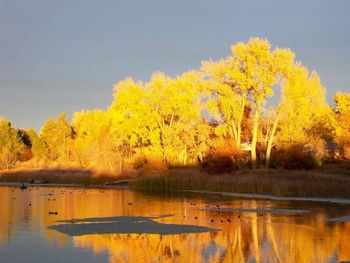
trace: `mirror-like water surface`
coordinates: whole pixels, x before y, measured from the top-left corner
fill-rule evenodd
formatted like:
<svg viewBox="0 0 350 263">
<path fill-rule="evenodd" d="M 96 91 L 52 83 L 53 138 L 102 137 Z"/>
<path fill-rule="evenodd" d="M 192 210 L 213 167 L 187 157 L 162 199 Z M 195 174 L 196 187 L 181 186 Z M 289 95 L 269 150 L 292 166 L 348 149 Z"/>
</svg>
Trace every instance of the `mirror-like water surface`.
<svg viewBox="0 0 350 263">
<path fill-rule="evenodd" d="M 337 262 L 350 260 L 350 222 L 345 221 L 350 214 L 350 205 L 309 202 L 258 200 L 220 197 L 216 195 L 203 195 L 195 194 L 172 197 L 150 196 L 124 189 L 95 189 L 48 187 L 35 187 L 22 190 L 12 187 L 0 186 L 0 262 Z M 344 220 L 327 221 L 333 218 L 340 218 Z"/>
</svg>

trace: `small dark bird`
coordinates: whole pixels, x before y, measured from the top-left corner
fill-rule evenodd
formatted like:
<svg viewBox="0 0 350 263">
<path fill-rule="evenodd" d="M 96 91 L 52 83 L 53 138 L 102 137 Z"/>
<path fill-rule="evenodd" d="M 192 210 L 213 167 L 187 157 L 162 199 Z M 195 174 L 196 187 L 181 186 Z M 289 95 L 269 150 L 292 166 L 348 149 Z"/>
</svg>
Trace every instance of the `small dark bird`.
<svg viewBox="0 0 350 263">
<path fill-rule="evenodd" d="M 131 201 L 130 203 L 129 201 L 128 205 L 132 205 Z"/>
<path fill-rule="evenodd" d="M 226 220 L 228 221 L 226 222 L 231 223 L 231 220 L 229 219 Z"/>
<path fill-rule="evenodd" d="M 31 203 L 29 203 L 29 206 L 31 206 Z"/>
<path fill-rule="evenodd" d="M 211 219 L 211 222 L 214 222 L 214 219 Z"/>
<path fill-rule="evenodd" d="M 49 213 L 48 211 L 49 215 L 58 215 L 58 212 L 53 212 L 49 211 Z"/>
<path fill-rule="evenodd" d="M 223 220 L 221 220 L 221 223 L 223 223 Z"/>
<path fill-rule="evenodd" d="M 240 214 L 239 216 L 238 214 L 238 218 L 241 218 Z"/>
<path fill-rule="evenodd" d="M 197 216 L 193 218 L 195 219 L 199 218 L 197 217 Z"/>
<path fill-rule="evenodd" d="M 27 187 L 23 182 L 19 188 L 22 190 L 28 189 L 27 188 Z"/>
<path fill-rule="evenodd" d="M 182 216 L 185 218 L 185 215 Z"/>
</svg>

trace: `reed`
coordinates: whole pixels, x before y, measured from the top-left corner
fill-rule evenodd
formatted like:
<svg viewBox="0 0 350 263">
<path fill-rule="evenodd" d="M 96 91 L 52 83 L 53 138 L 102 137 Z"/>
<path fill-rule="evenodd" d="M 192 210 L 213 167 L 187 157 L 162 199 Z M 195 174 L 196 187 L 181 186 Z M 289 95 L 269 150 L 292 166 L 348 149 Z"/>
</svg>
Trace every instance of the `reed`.
<svg viewBox="0 0 350 263">
<path fill-rule="evenodd" d="M 350 198 L 350 171 L 349 166 L 330 166 L 321 170 L 300 170 L 296 171 L 282 170 L 256 170 L 258 171 L 247 170 L 239 171 L 233 174 L 229 174 L 215 175 L 202 172 L 197 169 L 173 169 L 168 171 L 166 175 L 162 175 L 147 177 L 143 177 L 138 180 L 131 183 L 131 188 L 142 191 L 151 192 L 162 192 L 164 193 L 179 190 L 202 190 L 224 192 L 246 193 L 257 194 L 264 194 L 280 196 L 297 197 L 327 197 Z"/>
<path fill-rule="evenodd" d="M 0 182 L 14 182 L 29 183 L 33 180 L 46 181 L 50 183 L 59 184 L 68 184 L 91 185 L 102 185 L 108 182 L 114 181 L 118 179 L 122 179 L 124 177 L 116 177 L 115 175 L 107 174 L 101 174 L 96 172 L 92 170 L 84 169 L 61 169 L 33 169 L 2 171 L 0 174 Z"/>
</svg>

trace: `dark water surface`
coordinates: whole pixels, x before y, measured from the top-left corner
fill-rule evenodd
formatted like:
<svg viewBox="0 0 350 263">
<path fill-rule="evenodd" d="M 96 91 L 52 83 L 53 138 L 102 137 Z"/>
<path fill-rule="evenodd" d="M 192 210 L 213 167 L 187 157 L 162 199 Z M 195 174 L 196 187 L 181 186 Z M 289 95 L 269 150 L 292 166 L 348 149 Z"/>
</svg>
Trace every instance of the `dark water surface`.
<svg viewBox="0 0 350 263">
<path fill-rule="evenodd" d="M 318 202 L 283 201 L 256 199 L 242 199 L 235 197 L 221 197 L 217 195 L 186 194 L 174 197 L 150 196 L 124 189 L 94 189 L 51 187 L 33 187 L 23 190 L 8 186 L 0 186 L 0 262 L 159 262 L 333 262 L 350 261 L 350 205 Z M 338 217 L 341 220 L 330 220 Z"/>
</svg>

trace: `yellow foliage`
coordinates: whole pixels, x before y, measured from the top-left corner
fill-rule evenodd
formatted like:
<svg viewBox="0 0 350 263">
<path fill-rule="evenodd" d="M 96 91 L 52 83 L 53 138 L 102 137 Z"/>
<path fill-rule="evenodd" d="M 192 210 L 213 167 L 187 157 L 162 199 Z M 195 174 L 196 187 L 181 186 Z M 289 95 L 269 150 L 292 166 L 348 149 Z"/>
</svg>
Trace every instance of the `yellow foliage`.
<svg viewBox="0 0 350 263">
<path fill-rule="evenodd" d="M 348 159 L 350 159 L 350 93 L 338 93 L 334 96 L 334 100 L 336 104 L 335 114 L 336 120 L 335 128 L 336 132 L 336 140 L 344 150 L 344 157 Z"/>
<path fill-rule="evenodd" d="M 101 110 L 81 111 L 74 114 L 72 125 L 68 121 L 63 113 L 56 119 L 50 118 L 41 129 L 40 138 L 33 139 L 32 151 L 43 160 L 60 163 L 75 162 L 84 167 L 98 167 L 120 173 L 122 169 L 132 165 L 133 158 L 138 155 L 155 156 L 164 164 L 178 166 L 196 165 L 206 156 L 216 140 L 229 140 L 232 148 L 241 149 L 241 142 L 251 142 L 251 159 L 254 169 L 257 165 L 257 147 L 261 152 L 266 150 L 266 159 L 268 163 L 273 146 L 287 146 L 328 139 L 333 136 L 332 125 L 336 127 L 336 141 L 345 148 L 349 145 L 350 130 L 349 123 L 349 94 L 336 94 L 335 99 L 337 106 L 337 114 L 333 114 L 325 98 L 326 91 L 316 72 L 309 72 L 307 68 L 295 61 L 295 55 L 291 50 L 283 48 L 273 48 L 268 40 L 259 38 L 252 38 L 245 43 L 241 42 L 231 46 L 231 55 L 217 61 L 204 61 L 200 71 L 189 71 L 174 78 L 160 72 L 155 72 L 148 81 L 136 81 L 129 77 L 114 85 L 114 100 L 106 111 Z M 281 99 L 273 113 L 264 115 L 268 98 L 274 96 L 276 89 L 281 89 Z"/>
</svg>

